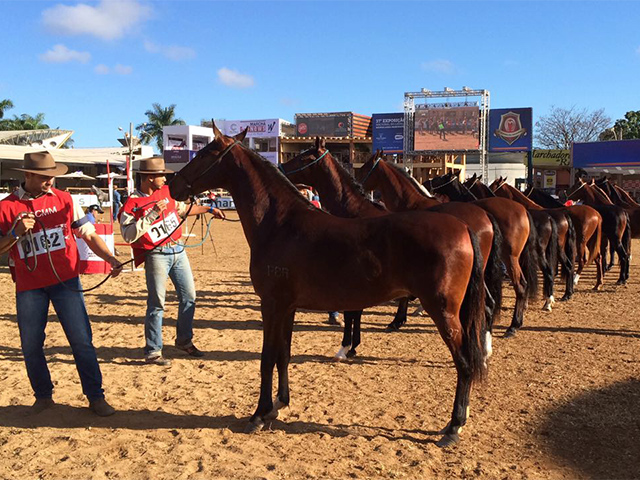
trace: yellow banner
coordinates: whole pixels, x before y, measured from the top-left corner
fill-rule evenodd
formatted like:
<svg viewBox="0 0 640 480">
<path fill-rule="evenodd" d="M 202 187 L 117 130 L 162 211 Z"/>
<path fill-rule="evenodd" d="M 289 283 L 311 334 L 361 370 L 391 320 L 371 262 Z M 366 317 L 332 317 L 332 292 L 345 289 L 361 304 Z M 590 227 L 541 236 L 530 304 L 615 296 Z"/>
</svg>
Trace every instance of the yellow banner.
<svg viewBox="0 0 640 480">
<path fill-rule="evenodd" d="M 533 150 L 532 162 L 534 167 L 544 166 L 567 167 L 571 167 L 570 150 Z"/>
</svg>

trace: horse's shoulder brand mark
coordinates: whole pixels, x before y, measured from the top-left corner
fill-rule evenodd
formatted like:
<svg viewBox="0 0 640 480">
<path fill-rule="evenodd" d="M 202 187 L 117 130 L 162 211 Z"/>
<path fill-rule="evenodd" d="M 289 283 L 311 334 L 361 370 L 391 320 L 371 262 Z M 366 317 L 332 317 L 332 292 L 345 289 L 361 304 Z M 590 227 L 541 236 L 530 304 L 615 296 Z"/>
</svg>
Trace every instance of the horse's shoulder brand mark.
<svg viewBox="0 0 640 480">
<path fill-rule="evenodd" d="M 289 277 L 289 269 L 288 267 L 284 267 L 271 265 L 267 265 L 267 276 L 277 278 L 283 278 L 288 279 Z"/>
</svg>

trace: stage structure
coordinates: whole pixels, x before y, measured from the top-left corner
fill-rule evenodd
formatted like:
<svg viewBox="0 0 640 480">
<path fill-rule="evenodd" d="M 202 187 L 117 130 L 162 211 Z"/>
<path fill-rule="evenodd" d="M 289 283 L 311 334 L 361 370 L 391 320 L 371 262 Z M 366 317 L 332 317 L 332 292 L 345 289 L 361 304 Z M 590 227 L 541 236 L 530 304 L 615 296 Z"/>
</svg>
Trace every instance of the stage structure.
<svg viewBox="0 0 640 480">
<path fill-rule="evenodd" d="M 463 87 L 461 91 L 445 87 L 444 91 L 431 91 L 422 87 L 421 92 L 406 92 L 404 98 L 404 123 L 403 162 L 408 171 L 414 172 L 414 169 L 427 172 L 427 176 L 431 177 L 435 174 L 441 174 L 450 170 L 464 175 L 467 152 L 480 152 L 481 170 L 484 178 L 488 178 L 487 153 L 488 149 L 487 142 L 490 102 L 490 94 L 488 90 Z M 446 99 L 438 103 L 428 103 L 433 99 Z M 461 99 L 461 101 L 453 101 L 449 99 Z"/>
</svg>

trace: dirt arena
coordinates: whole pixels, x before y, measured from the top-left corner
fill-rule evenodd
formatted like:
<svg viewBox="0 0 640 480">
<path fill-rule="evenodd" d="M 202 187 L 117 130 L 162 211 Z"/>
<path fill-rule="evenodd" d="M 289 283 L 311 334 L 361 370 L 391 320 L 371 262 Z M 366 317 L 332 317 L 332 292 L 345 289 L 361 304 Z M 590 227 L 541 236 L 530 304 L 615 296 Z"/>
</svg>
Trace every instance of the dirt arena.
<svg viewBox="0 0 640 480">
<path fill-rule="evenodd" d="M 459 444 L 446 450 L 436 448 L 437 431 L 447 423 L 454 398 L 455 372 L 448 351 L 428 317 L 412 317 L 400 333 L 383 332 L 395 309 L 391 304 L 368 309 L 363 318 L 363 341 L 356 359 L 343 364 L 330 361 L 342 338 L 339 328 L 326 325 L 326 313 L 299 312 L 295 322 L 290 370 L 291 404 L 265 431 L 249 436 L 242 430 L 257 405 L 259 385 L 259 363 L 262 339 L 259 299 L 254 295 L 248 273 L 249 250 L 239 222 L 214 222 L 215 249 L 210 242 L 189 252 L 198 291 L 194 341 L 208 355 L 203 359 L 187 358 L 174 348 L 176 295 L 169 293 L 164 333 L 165 355 L 174 361 L 168 368 L 144 364 L 142 352 L 145 293 L 143 272 L 128 272 L 86 296 L 107 397 L 119 413 L 109 418 L 97 418 L 88 410 L 70 352 L 58 322 L 51 321 L 45 347 L 55 386 L 55 408 L 32 416 L 27 406 L 34 402 L 21 356 L 15 314 L 14 287 L 5 268 L 0 275 L 0 479 L 242 479 L 499 478 L 640 478 L 640 243 L 635 240 L 630 283 L 625 287 L 614 287 L 618 269 L 606 276 L 603 292 L 590 292 L 596 275 L 592 268 L 582 278 L 572 302 L 556 304 L 553 314 L 541 312 L 542 300 L 528 309 L 523 330 L 513 339 L 500 338 L 511 315 L 507 310 L 497 328 L 489 380 L 472 391 L 470 419 Z M 99 276 L 83 277 L 85 288 L 98 282 Z M 513 305 L 513 293 L 505 283 L 506 305 Z"/>
</svg>

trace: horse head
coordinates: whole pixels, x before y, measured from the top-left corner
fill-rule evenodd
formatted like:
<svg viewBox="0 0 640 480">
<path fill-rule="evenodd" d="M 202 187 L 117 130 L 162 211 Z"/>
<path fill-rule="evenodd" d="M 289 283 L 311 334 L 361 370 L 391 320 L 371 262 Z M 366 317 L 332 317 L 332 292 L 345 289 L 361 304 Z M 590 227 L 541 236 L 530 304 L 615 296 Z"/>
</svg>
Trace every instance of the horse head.
<svg viewBox="0 0 640 480">
<path fill-rule="evenodd" d="M 323 163 L 323 159 L 327 160 L 331 157 L 329 151 L 326 147 L 326 142 L 324 138 L 316 137 L 313 147 L 297 155 L 289 161 L 280 165 L 281 172 L 293 183 L 301 183 L 313 185 L 313 175 L 312 168 Z"/>
<path fill-rule="evenodd" d="M 383 150 L 379 149 L 359 168 L 355 171 L 354 176 L 356 180 L 360 183 L 365 190 L 371 190 L 375 189 L 376 182 L 375 181 L 375 173 L 379 164 L 383 159 L 384 155 Z"/>
<path fill-rule="evenodd" d="M 193 160 L 180 170 L 169 183 L 170 192 L 173 198 L 180 201 L 186 200 L 190 196 L 195 195 L 212 188 L 226 188 L 224 172 L 224 167 L 231 159 L 230 152 L 234 149 L 242 149 L 242 142 L 247 134 L 248 128 L 233 137 L 225 136 L 213 122 L 214 139 L 197 153 Z"/>
</svg>

